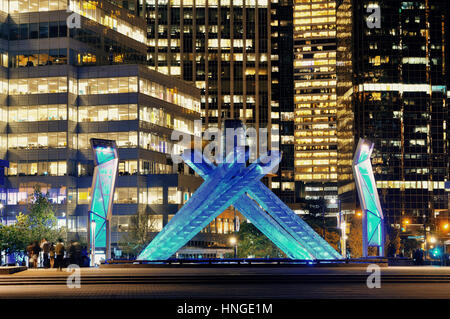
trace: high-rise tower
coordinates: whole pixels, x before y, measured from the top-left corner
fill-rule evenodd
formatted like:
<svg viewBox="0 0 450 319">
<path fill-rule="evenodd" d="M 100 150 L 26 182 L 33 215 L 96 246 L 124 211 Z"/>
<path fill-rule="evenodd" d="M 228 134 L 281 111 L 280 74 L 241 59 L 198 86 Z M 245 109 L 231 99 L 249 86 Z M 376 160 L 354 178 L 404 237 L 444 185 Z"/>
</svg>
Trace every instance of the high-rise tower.
<svg viewBox="0 0 450 319">
<path fill-rule="evenodd" d="M 338 75 L 339 101 L 338 119 L 340 140 L 348 142 L 339 144 L 340 168 L 339 173 L 342 180 L 340 192 L 345 196 L 352 188 L 349 182 L 352 178 L 347 161 L 351 156 L 359 136 L 376 142 L 372 159 L 381 202 L 387 220 L 391 225 L 400 227 L 401 223 L 423 227 L 436 224 L 439 228 L 443 217 L 447 222 L 448 200 L 445 185 L 449 178 L 448 120 L 448 75 L 445 68 L 448 63 L 448 52 L 446 48 L 448 35 L 448 19 L 445 15 L 447 2 L 442 0 L 427 0 L 410 2 L 390 0 L 384 1 L 344 1 L 338 9 L 338 29 L 344 34 L 339 39 Z"/>
<path fill-rule="evenodd" d="M 247 127 L 263 128 L 279 130 L 280 134 L 271 135 L 269 140 L 282 142 L 286 147 L 278 175 L 270 178 L 269 186 L 287 202 L 294 202 L 293 145 L 293 113 L 292 90 L 288 88 L 292 83 L 292 4 L 288 1 L 247 0 L 148 0 L 146 4 L 147 32 L 149 48 L 148 59 L 150 68 L 193 82 L 202 90 L 201 106 L 202 110 L 203 128 L 220 128 L 224 119 L 241 119 Z"/>
<path fill-rule="evenodd" d="M 295 60 L 294 64 L 295 94 L 295 179 L 301 183 L 304 187 L 302 196 L 307 200 L 324 200 L 323 204 L 330 208 L 336 208 L 337 182 L 336 91 L 336 1 L 312 0 L 296 0 L 294 8 L 294 32 Z"/>
</svg>

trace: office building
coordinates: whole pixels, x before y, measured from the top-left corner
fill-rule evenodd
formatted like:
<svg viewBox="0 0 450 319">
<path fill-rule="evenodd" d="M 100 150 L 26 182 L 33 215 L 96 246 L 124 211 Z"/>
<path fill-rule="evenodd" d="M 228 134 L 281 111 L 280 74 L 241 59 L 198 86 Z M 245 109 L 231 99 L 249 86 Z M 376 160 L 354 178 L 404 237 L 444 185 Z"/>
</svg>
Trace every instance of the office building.
<svg viewBox="0 0 450 319">
<path fill-rule="evenodd" d="M 295 58 L 294 64 L 295 106 L 295 178 L 300 188 L 299 192 L 302 199 L 314 203 L 318 203 L 322 200 L 323 209 L 329 212 L 336 211 L 337 207 L 337 131 L 336 114 L 337 110 L 336 83 L 336 1 L 312 0 L 295 0 L 294 9 L 294 36 Z"/>
<path fill-rule="evenodd" d="M 341 200 L 349 203 L 356 202 L 352 184 L 351 161 L 355 147 L 360 137 L 367 138 L 375 143 L 372 161 L 379 194 L 387 223 L 406 232 L 415 227 L 423 235 L 424 227 L 439 232 L 442 224 L 448 222 L 448 200 L 448 191 L 445 187 L 449 180 L 448 99 L 448 20 L 445 16 L 447 1 L 341 1 L 338 10 L 338 146 L 339 160 L 338 165 Z"/>
<path fill-rule="evenodd" d="M 271 135 L 269 140 L 280 142 L 285 145 L 283 151 L 284 159 L 276 176 L 272 176 L 266 181 L 275 193 L 288 203 L 295 202 L 295 189 L 293 169 L 293 133 L 292 66 L 292 3 L 288 1 L 244 0 L 148 0 L 146 4 L 147 32 L 149 49 L 148 60 L 150 68 L 194 83 L 202 91 L 201 106 L 203 129 L 219 127 L 224 119 L 241 119 L 247 127 L 264 128 L 279 130 L 279 134 Z"/>
<path fill-rule="evenodd" d="M 182 164 L 173 164 L 170 155 L 172 151 L 179 153 L 184 149 L 169 138 L 175 129 L 191 135 L 202 133 L 194 128 L 194 120 L 200 120 L 200 90 L 182 80 L 150 70 L 145 64 L 147 55 L 146 21 L 108 2 L 39 0 L 13 1 L 1 1 L 0 13 L 1 33 L 0 47 L 1 67 L 0 157 L 10 162 L 4 187 L 1 193 L 3 223 L 14 223 L 17 213 L 27 211 L 27 205 L 31 203 L 34 188 L 37 184 L 54 205 L 59 225 L 67 227 L 69 239 L 77 235 L 84 241 L 86 236 L 93 163 L 89 140 L 94 137 L 115 140 L 119 149 L 119 172 L 114 200 L 112 224 L 112 244 L 116 249 L 122 234 L 129 230 L 131 216 L 149 212 L 154 233 L 159 231 L 188 199 L 202 181 Z M 227 246 L 226 239 L 219 235 L 230 230 L 221 226 L 212 232 L 218 234 L 214 246 Z M 196 246 L 214 241 L 201 233 L 196 240 Z M 78 26 L 75 14 L 80 18 Z"/>
</svg>

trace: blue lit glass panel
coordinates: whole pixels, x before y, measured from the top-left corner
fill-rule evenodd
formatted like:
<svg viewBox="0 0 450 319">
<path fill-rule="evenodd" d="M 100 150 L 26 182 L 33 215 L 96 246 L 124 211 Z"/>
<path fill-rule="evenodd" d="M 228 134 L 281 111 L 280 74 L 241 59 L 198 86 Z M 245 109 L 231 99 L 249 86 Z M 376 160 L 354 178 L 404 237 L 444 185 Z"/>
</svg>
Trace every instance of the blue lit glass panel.
<svg viewBox="0 0 450 319">
<path fill-rule="evenodd" d="M 113 149 L 110 147 L 104 147 L 98 146 L 94 148 L 94 151 L 96 155 L 97 161 L 98 164 L 102 164 L 109 161 L 114 159 L 115 158 L 115 154 L 114 149 Z"/>
<path fill-rule="evenodd" d="M 95 221 L 95 245 L 97 248 L 100 247 L 106 247 L 106 220 L 103 218 L 94 214 L 91 214 L 91 221 Z"/>
<path fill-rule="evenodd" d="M 380 223 L 381 219 L 370 211 L 368 211 L 367 214 L 368 236 L 368 240 L 369 246 L 378 246 L 382 244 L 381 241 L 381 232 Z"/>
<path fill-rule="evenodd" d="M 361 152 L 359 159 L 359 162 L 361 162 L 365 161 L 368 157 L 368 153 L 366 152 Z"/>
</svg>

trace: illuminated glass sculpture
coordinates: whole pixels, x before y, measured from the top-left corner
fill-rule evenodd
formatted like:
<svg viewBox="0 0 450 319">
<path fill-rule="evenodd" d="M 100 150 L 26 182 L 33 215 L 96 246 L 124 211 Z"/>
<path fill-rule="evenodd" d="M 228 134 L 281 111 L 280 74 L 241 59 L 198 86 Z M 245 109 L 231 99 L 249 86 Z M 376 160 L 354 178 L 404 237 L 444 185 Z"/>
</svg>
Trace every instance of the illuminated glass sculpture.
<svg viewBox="0 0 450 319">
<path fill-rule="evenodd" d="M 105 248 L 108 259 L 110 251 L 110 242 L 109 221 L 111 220 L 115 186 L 118 168 L 118 155 L 115 141 L 99 139 L 91 139 L 90 141 L 94 156 L 94 161 L 95 165 L 91 190 L 92 190 L 89 208 L 89 213 L 90 225 L 95 225 L 90 243 L 96 248 Z"/>
<path fill-rule="evenodd" d="M 237 160 L 240 156 L 248 157 L 248 153 L 242 154 L 242 149 L 237 148 L 226 157 L 226 162 L 216 166 L 201 155 L 190 150 L 184 151 L 183 158 L 187 164 L 206 180 L 200 187 L 155 238 L 141 253 L 138 257 L 139 260 L 161 260 L 168 259 L 229 206 L 233 205 L 284 252 L 289 258 L 310 260 L 319 259 L 337 259 L 342 258 L 327 242 L 318 235 L 300 218 L 293 212 L 274 194 L 263 184 L 259 180 L 279 164 L 281 157 L 279 152 L 272 153 L 271 160 L 263 158 L 247 167 Z M 194 163 L 193 158 L 201 158 L 200 163 Z"/>
<path fill-rule="evenodd" d="M 353 161 L 353 169 L 356 186 L 363 213 L 363 256 L 368 257 L 368 247 L 377 247 L 379 256 L 384 256 L 384 219 L 372 168 L 370 158 L 375 144 L 367 140 L 360 139 L 357 147 Z"/>
</svg>

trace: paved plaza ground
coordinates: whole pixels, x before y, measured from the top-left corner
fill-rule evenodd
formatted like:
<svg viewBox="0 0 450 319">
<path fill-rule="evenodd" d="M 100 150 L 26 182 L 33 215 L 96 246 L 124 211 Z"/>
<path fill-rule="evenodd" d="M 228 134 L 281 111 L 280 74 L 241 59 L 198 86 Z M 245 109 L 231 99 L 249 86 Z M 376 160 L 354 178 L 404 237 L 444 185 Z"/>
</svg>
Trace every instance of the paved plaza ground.
<svg viewBox="0 0 450 319">
<path fill-rule="evenodd" d="M 450 267 L 393 267 L 381 268 L 381 288 L 368 289 L 366 282 L 368 276 L 367 269 L 362 267 L 342 268 L 244 267 L 210 268 L 163 267 L 159 268 L 81 268 L 80 273 L 80 288 L 69 288 L 67 284 L 68 272 L 60 272 L 54 269 L 32 269 L 9 275 L 0 275 L 0 298 L 173 298 L 177 299 L 190 298 L 254 298 L 258 299 L 271 298 L 317 299 L 362 298 L 450 298 Z"/>
</svg>

